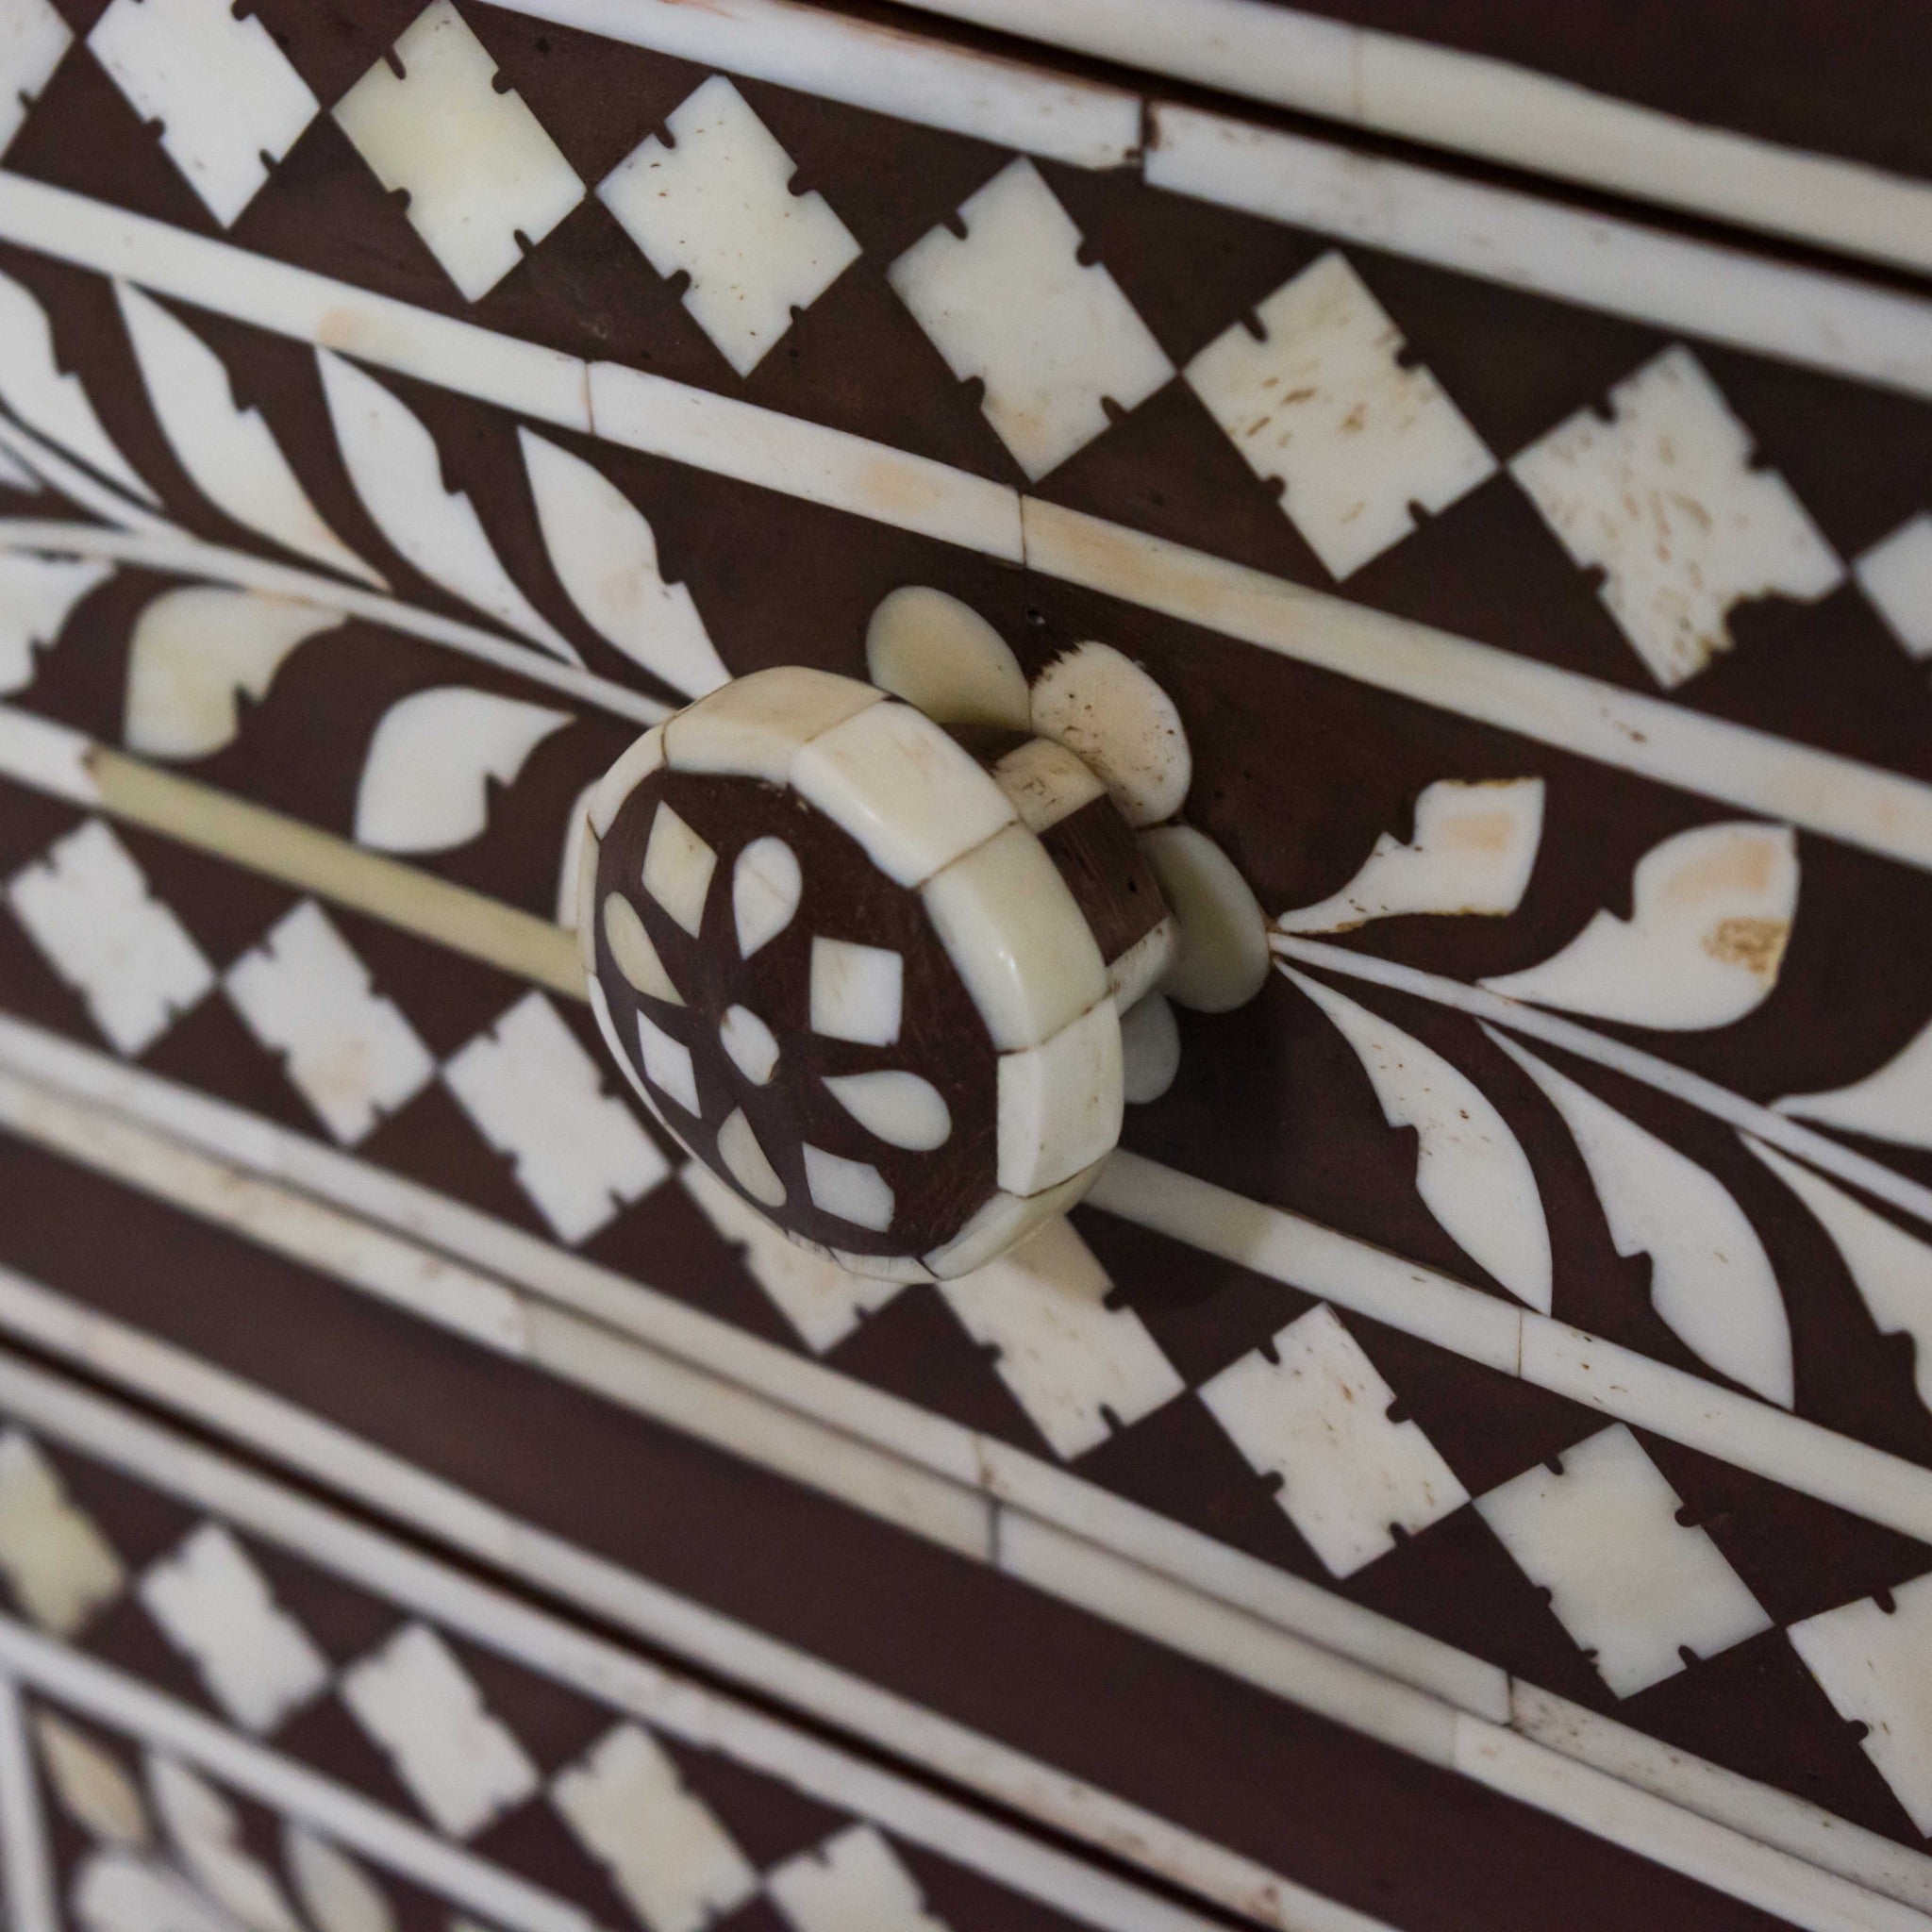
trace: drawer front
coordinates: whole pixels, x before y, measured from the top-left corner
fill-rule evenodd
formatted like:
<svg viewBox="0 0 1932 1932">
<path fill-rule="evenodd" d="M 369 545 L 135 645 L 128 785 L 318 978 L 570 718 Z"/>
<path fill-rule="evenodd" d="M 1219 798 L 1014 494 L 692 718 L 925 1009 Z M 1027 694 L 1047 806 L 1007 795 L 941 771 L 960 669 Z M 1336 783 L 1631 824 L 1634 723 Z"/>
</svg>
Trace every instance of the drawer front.
<svg viewBox="0 0 1932 1932">
<path fill-rule="evenodd" d="M 1574 27 L 1527 52 L 1501 9 L 1446 50 L 1244 0 L 1118 17 L 960 3 L 884 20 L 769 1 L 226 8 L 132 0 L 75 19 L 24 5 L 0 205 L 0 1826 L 18 1931 L 157 1932 L 159 1918 L 355 1932 L 451 1911 L 513 1932 L 605 1925 L 1851 1926 L 1932 1924 L 1932 330 L 1922 158 L 1886 131 L 1896 50 L 1839 48 L 1872 125 L 1766 104 L 1806 69 L 1804 22 L 1781 17 L 1755 85 L 1699 108 Z M 1069 1217 L 958 1279 L 884 1280 L 784 1241 L 599 1037 L 575 930 L 589 802 L 638 736 L 728 680 L 787 665 L 883 681 L 875 612 L 912 586 L 1003 654 L 1036 728 L 1090 752 L 1137 824 L 1176 812 L 1254 903 L 1257 994 L 1134 1009 L 1121 1142 Z M 1125 740 L 1053 708 L 1070 666 L 1117 665 L 1130 720 L 1174 719 L 1155 805 Z M 850 908 L 808 876 L 792 918 L 849 940 Z"/>
</svg>

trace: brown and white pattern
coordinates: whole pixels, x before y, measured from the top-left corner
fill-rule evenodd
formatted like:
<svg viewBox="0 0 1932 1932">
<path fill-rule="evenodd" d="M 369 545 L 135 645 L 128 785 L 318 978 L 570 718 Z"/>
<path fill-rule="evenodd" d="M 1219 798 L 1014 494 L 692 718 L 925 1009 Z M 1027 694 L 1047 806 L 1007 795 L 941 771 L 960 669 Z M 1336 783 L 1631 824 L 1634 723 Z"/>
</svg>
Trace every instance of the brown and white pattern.
<svg viewBox="0 0 1932 1932">
<path fill-rule="evenodd" d="M 127 0 L 70 30 L 46 8 L 17 42 L 25 110 L 0 175 L 5 476 L 5 951 L 11 1064 L 154 1109 L 167 1137 L 211 1132 L 195 1094 L 277 1125 L 276 1147 L 357 1150 L 336 1179 L 354 1212 L 400 1176 L 525 1241 L 832 1366 L 874 1441 L 882 1394 L 1028 1458 L 1075 1459 L 1090 1491 L 1211 1544 L 1225 1601 L 1318 1603 L 1369 1654 L 1394 1629 L 1481 1666 L 1485 1721 L 1508 1722 L 1783 1849 L 1924 1907 L 1920 1597 L 1932 1542 L 1924 954 L 1932 827 L 1921 621 L 1932 319 L 1923 295 L 1175 106 L 887 35 L 773 8 L 794 40 L 637 10 L 620 39 L 510 8 L 370 8 L 332 40 L 312 20 Z M 871 613 L 904 585 L 940 588 L 991 624 L 1031 679 L 1096 641 L 1147 666 L 1192 744 L 1185 808 L 1274 915 L 1278 974 L 1238 1014 L 1170 1013 L 1117 1158 L 1057 1257 L 948 1290 L 863 1282 L 763 1245 L 604 1081 L 589 1017 L 568 1005 L 568 825 L 635 730 L 724 677 L 786 662 L 858 674 Z M 530 197 L 507 230 L 464 224 L 461 193 L 510 168 Z M 205 51 L 186 83 L 153 65 L 149 35 L 166 25 Z M 734 257 L 694 247 L 716 196 L 744 210 Z M 634 191 L 675 155 L 679 207 L 655 226 Z M 1122 1512 L 1102 1541 L 1143 1561 Z"/>
</svg>

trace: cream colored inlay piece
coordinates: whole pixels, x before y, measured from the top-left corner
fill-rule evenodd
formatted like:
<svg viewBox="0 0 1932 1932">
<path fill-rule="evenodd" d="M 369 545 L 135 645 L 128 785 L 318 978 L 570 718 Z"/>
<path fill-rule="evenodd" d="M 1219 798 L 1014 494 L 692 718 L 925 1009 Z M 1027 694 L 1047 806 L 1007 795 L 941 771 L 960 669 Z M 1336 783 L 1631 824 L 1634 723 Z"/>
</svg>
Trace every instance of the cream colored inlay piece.
<svg viewBox="0 0 1932 1932">
<path fill-rule="evenodd" d="M 957 377 L 982 379 L 984 414 L 1029 478 L 1037 480 L 1108 428 L 1108 400 L 1130 411 L 1172 377 L 1174 366 L 1104 264 L 1082 261 L 1083 237 L 1029 159 L 1016 159 L 960 206 L 958 218 L 967 230 L 963 241 L 943 224 L 930 231 L 891 265 L 889 279 Z"/>
<path fill-rule="evenodd" d="M 602 917 L 606 941 L 613 959 L 627 983 L 639 993 L 678 1006 L 685 1004 L 634 906 L 621 894 L 613 891 L 605 895 Z"/>
<path fill-rule="evenodd" d="M 812 1031 L 825 1037 L 881 1046 L 896 1044 L 902 1025 L 904 960 L 897 951 L 821 937 L 813 938 L 809 974 L 809 1024 Z"/>
<path fill-rule="evenodd" d="M 91 1518 L 70 1501 L 56 1471 L 32 1440 L 16 1429 L 0 1436 L 0 1567 L 22 1607 L 38 1624 L 62 1637 L 73 1637 L 95 1612 L 119 1593 L 126 1578 L 123 1563 Z"/>
<path fill-rule="evenodd" d="M 1255 311 L 1262 335 L 1239 320 L 1187 364 L 1185 378 L 1257 476 L 1284 485 L 1280 507 L 1331 575 L 1340 580 L 1406 538 L 1415 528 L 1414 506 L 1440 512 L 1488 478 L 1497 467 L 1491 453 L 1428 369 L 1403 360 L 1404 336 L 1344 256 L 1332 250 L 1274 291 Z"/>
<path fill-rule="evenodd" d="M 680 927 L 693 938 L 699 937 L 717 858 L 715 850 L 695 832 L 667 804 L 659 802 L 654 817 L 641 871 L 641 882 L 648 892 Z"/>
<path fill-rule="evenodd" d="M 789 185 L 796 165 L 730 80 L 717 74 L 686 98 L 664 121 L 673 145 L 652 134 L 598 184 L 597 195 L 660 277 L 688 276 L 681 302 L 740 376 L 748 376 L 791 326 L 794 310 L 806 310 L 860 254 L 860 246 L 820 192 L 794 193 Z"/>
<path fill-rule="evenodd" d="M 1276 1333 L 1268 1352 L 1253 1351 L 1200 1387 L 1199 1397 L 1254 1471 L 1279 1478 L 1277 1503 L 1331 1574 L 1350 1575 L 1394 1547 L 1394 1527 L 1412 1535 L 1452 1513 L 1469 1500 L 1466 1489 L 1415 1421 L 1389 1419 L 1396 1395 L 1335 1312 L 1323 1303 Z"/>
<path fill-rule="evenodd" d="M 583 197 L 585 185 L 516 91 L 498 87 L 495 62 L 449 0 L 434 0 L 332 109 L 338 125 L 387 190 L 408 192 L 407 219 L 467 300 L 477 301 L 524 258 L 520 237 L 533 245 L 542 241 Z"/>
<path fill-rule="evenodd" d="M 795 854 L 785 841 L 772 835 L 753 841 L 741 850 L 733 867 L 732 892 L 734 922 L 741 956 L 747 959 L 787 928 L 795 914 L 803 893 L 803 873 Z"/>
<path fill-rule="evenodd" d="M 827 1214 L 876 1232 L 885 1232 L 891 1224 L 895 1207 L 892 1190 L 874 1167 L 806 1144 L 803 1153 L 808 1191 L 815 1206 Z"/>
<path fill-rule="evenodd" d="M 1550 1592 L 1553 1612 L 1618 1697 L 1627 1697 L 1685 1669 L 1683 1649 L 1707 1658 L 1773 1626 L 1769 1617 L 1705 1529 L 1680 1523 L 1681 1500 L 1626 1426 L 1618 1424 L 1562 1452 L 1560 1474 L 1541 1464 L 1477 1499 L 1475 1507 L 1531 1580 Z"/>
</svg>

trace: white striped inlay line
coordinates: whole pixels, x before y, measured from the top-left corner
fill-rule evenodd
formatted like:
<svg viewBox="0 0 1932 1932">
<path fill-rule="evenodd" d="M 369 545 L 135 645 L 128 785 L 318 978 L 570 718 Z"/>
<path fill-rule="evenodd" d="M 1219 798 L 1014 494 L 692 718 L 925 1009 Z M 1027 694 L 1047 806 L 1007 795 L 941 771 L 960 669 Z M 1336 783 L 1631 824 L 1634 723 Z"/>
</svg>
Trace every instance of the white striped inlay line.
<svg viewBox="0 0 1932 1932">
<path fill-rule="evenodd" d="M 50 1640 L 0 1614 L 0 1671 L 107 1726 L 122 1731 L 208 1773 L 215 1780 L 278 1811 L 296 1817 L 381 1867 L 510 1932 L 595 1932 L 596 1922 L 580 1907 L 480 1858 L 353 1790 L 225 1727 L 116 1668 Z"/>
<path fill-rule="evenodd" d="M 1490 1723 L 1508 1718 L 1518 1698 L 1498 1672 L 1397 1625 L 1324 1592 L 1277 1574 L 1273 1593 L 1254 1588 L 1258 1565 L 997 1443 L 924 1416 L 910 1440 L 926 1492 L 882 1468 L 857 1483 L 791 1424 L 750 1427 L 740 1407 L 738 1442 L 715 1416 L 702 1418 L 695 1432 L 960 1553 L 987 1558 L 1041 1587 L 1417 1755 L 1441 1761 L 1455 1739 L 1438 1695 Z M 60 1123 L 50 1098 L 6 1110 L 72 1152 L 113 1167 L 128 1157 L 123 1114 L 155 1118 L 198 1143 L 242 1149 L 312 1195 L 341 1198 L 520 1281 L 539 1296 L 575 1287 L 566 1298 L 657 1340 L 668 1331 L 685 1355 L 720 1360 L 764 1391 L 774 1419 L 808 1407 L 842 1431 L 903 1441 L 891 1401 L 789 1356 L 759 1377 L 758 1345 L 736 1335 L 707 1336 L 705 1318 L 672 1308 L 670 1321 L 649 1319 L 655 1295 L 631 1283 L 627 1307 L 573 1278 L 604 1273 L 550 1250 L 527 1236 L 477 1240 L 481 1217 L 280 1128 L 10 1021 L 0 1021 L 0 1059 L 88 1093 L 113 1111 Z M 1636 1781 L 1674 1800 L 1688 1786 L 1704 1812 L 1894 1895 L 1932 1898 L 1932 1869 L 1811 1807 L 1773 1805 L 1757 1787 L 1669 1751 L 1621 1740 L 1615 1754 Z M 1468 1352 L 1507 1372 L 1524 1337 L 1510 1306 L 1317 1229 L 1291 1275 L 1297 1285 Z M 600 1363 L 598 1385 L 615 1401 L 688 1428 L 692 1411 L 664 1407 L 661 1375 L 625 1374 L 637 1347 L 585 1325 L 589 1353 L 538 1364 L 568 1374 L 585 1357 Z M 487 1341 L 525 1333 L 531 1317 L 503 1319 L 504 1289 L 469 1277 L 487 1307 L 458 1307 L 459 1281 L 430 1255 L 419 1273 L 437 1291 L 418 1311 Z M 312 1204 L 291 1195 L 288 1214 L 241 1169 L 212 1174 L 212 1198 L 242 1219 L 251 1237 L 279 1247 L 314 1218 Z M 1559 1377 L 1610 1368 L 1639 1404 L 1657 1398 L 1640 1358 L 1575 1353 L 1590 1339 L 1551 1323 L 1559 1352 L 1526 1350 L 1524 1373 L 1589 1399 Z M 977 1465 L 976 1485 L 1003 1501 L 999 1530 L 962 1540 L 950 1525 L 970 1499 L 947 1508 L 937 1489 Z M 382 1243 L 339 1240 L 332 1272 L 376 1292 L 395 1292 L 368 1275 L 363 1251 Z M 1191 1230 L 1162 1192 L 1203 1186 L 1156 1169 L 1156 1225 L 1186 1241 Z M 1339 1654 L 1325 1666 L 1311 1646 L 1269 1638 L 1260 1620 Z M 1545 1740 L 1588 1753 L 1595 1743 L 1569 1724 Z M 1681 1402 L 1704 1385 L 1668 1371 L 1666 1395 Z M 1729 1420 L 1782 1413 L 1730 1397 Z M 1260 1241 L 1228 1250 L 1267 1269 Z M 160 1173 L 145 1165 L 128 1178 L 152 1190 Z M 1355 1657 L 1381 1678 L 1351 1674 L 1341 1657 Z M 1677 1433 L 1647 1408 L 1643 1417 L 1662 1434 Z M 8 1081 L 0 1092 L 18 1104 L 24 1091 Z"/>
<path fill-rule="evenodd" d="M 0 1266 L 0 1328 L 197 1424 L 425 1537 L 739 1684 L 747 1685 L 798 1710 L 1239 1913 L 1287 1932 L 1377 1932 L 1373 1923 L 1253 1860 L 915 1703 L 910 1702 L 549 1533 L 246 1381 Z"/>
<path fill-rule="evenodd" d="M 1339 945 L 1272 931 L 1269 941 L 1274 953 L 1331 972 L 1448 1007 L 1518 1034 L 1535 1038 L 1649 1086 L 1775 1146 L 1927 1223 L 1932 1223 L 1932 1189 L 1791 1119 L 1642 1049 L 1505 995 Z"/>
<path fill-rule="evenodd" d="M 1375 1932 L 1375 1921 L 1266 1873 L 1265 1869 L 686 1601 L 514 1519 L 241 1379 L 0 1267 L 0 1326 L 308 1475 L 690 1657 L 807 1708 L 1286 1932 Z M 1510 1795 L 1740 1898 L 1770 1905 L 1811 1932 L 1925 1932 L 1932 1920 L 1893 1901 L 1928 1885 L 1911 1854 L 1781 1793 L 1685 1759 L 1705 1776 L 1703 1813 L 1639 1782 L 1582 1771 L 1546 1744 L 1516 1752 L 1508 1728 L 1347 1667 L 1311 1703 L 1337 1721 L 1507 1790 Z M 199 1501 L 352 1575 L 383 1540 L 309 1504 L 284 1512 L 273 1487 L 56 1380 L 42 1371 L 0 1357 L 0 1401 L 35 1424 L 151 1480 L 176 1483 Z M 1237 1674 L 1253 1668 L 1254 1623 L 1223 1607 L 1191 1611 L 1189 1589 L 1014 1512 L 1021 1548 L 1014 1574 Z M 384 1586 L 399 1579 L 431 1615 L 471 1614 L 470 1635 L 501 1649 L 506 1634 L 494 1619 L 474 1620 L 478 1585 L 421 1592 L 435 1565 L 391 1549 L 379 1566 Z M 525 1610 L 519 1628 L 545 1636 L 544 1669 L 594 1643 Z M 1686 1783 L 1677 1753 L 1657 1746 L 1633 1765 L 1658 1786 Z M 1818 1864 L 1774 1845 L 1764 1826 L 1790 1824 L 1792 1811 Z M 686 1736 L 728 1749 L 704 1716 L 685 1707 Z M 1848 1867 L 1884 1886 L 1883 1897 L 1839 1874 Z M 593 1671 L 598 1694 L 610 1696 L 611 1681 Z M 881 1820 L 918 1840 L 901 1816 Z M 1133 1920 L 1166 1929 L 1191 1921 Z M 1720 1821 L 1726 1807 L 1745 1828 Z"/>
<path fill-rule="evenodd" d="M 44 1816 L 18 1686 L 12 1675 L 0 1669 L 0 1892 L 4 1892 L 8 1932 L 59 1932 L 60 1917 L 57 1904 Z"/>
<path fill-rule="evenodd" d="M 1094 518 L 1026 499 L 1002 485 L 851 435 L 612 364 L 585 363 L 0 171 L 0 238 L 288 336 L 337 349 L 499 406 L 580 429 L 669 458 L 984 552 L 1460 716 L 1866 848 L 1922 869 L 1932 869 L 1932 786 L 1384 613 Z M 1923 305 L 1927 390 L 1932 394 L 1932 305 Z"/>
<path fill-rule="evenodd" d="M 928 1790 L 671 1673 L 499 1591 L 32 1364 L 0 1356 L 0 1408 L 26 1425 L 286 1550 L 475 1642 L 699 1749 L 718 1752 L 1077 1919 L 1115 1932 L 1198 1932 L 1196 1917 Z"/>
<path fill-rule="evenodd" d="M 1255 0 L 1163 0 L 1159 7 L 1123 7 L 1114 0 L 909 0 L 922 9 L 1270 104 L 1904 266 L 1932 268 L 1932 185 L 1878 167 L 1739 133 L 1635 104 L 1509 62 Z M 525 0 L 512 0 L 518 10 L 555 14 Z M 669 0 L 639 11 L 671 10 Z"/>
</svg>

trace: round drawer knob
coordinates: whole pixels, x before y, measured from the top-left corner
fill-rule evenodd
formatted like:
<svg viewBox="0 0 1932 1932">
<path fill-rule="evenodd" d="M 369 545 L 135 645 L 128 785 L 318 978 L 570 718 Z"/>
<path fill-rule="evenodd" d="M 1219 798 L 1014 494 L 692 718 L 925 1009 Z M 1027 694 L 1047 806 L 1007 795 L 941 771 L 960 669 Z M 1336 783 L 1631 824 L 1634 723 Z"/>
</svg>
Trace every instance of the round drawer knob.
<svg viewBox="0 0 1932 1932">
<path fill-rule="evenodd" d="M 1124 1099 L 1121 1015 L 1168 970 L 1176 939 L 1152 864 L 1102 782 L 1064 745 L 998 725 L 946 725 L 869 683 L 790 667 L 758 673 L 724 687 L 644 736 L 606 777 L 591 805 L 579 915 L 594 1007 L 609 1045 L 648 1107 L 690 1151 L 779 1226 L 860 1273 L 948 1277 L 979 1266 L 1084 1192 L 1119 1137 Z"/>
</svg>

